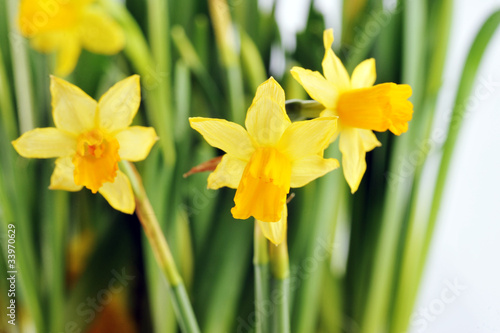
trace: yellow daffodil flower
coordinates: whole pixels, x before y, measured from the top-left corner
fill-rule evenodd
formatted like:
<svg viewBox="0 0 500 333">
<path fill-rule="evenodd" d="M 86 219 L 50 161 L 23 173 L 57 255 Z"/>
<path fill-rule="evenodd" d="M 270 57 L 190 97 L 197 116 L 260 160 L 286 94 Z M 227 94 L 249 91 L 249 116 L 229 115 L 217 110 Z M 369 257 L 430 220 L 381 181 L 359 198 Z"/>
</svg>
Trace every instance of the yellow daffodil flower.
<svg viewBox="0 0 500 333">
<path fill-rule="evenodd" d="M 100 192 L 112 207 L 125 213 L 132 214 L 135 209 L 135 200 L 128 177 L 117 168 L 119 160 L 138 161 L 145 159 L 157 139 L 156 131 L 150 127 L 135 126 L 129 127 L 139 107 L 140 101 L 139 75 L 133 75 L 115 84 L 97 102 L 77 87 L 59 78 L 51 77 L 50 89 L 52 97 L 53 119 L 56 127 L 38 128 L 27 132 L 11 143 L 21 156 L 31 158 L 57 158 L 55 170 L 52 175 L 49 188 L 57 190 L 78 191 L 84 186 L 94 193 Z"/>
<path fill-rule="evenodd" d="M 52 0 L 21 0 L 19 9 L 18 24 L 22 35 L 30 39 L 32 47 L 39 52 L 47 53 L 56 52 L 56 75 L 65 76 L 72 72 L 77 62 L 82 48 L 94 53 L 110 55 L 118 53 L 124 47 L 125 39 L 122 29 L 106 12 L 91 0 L 66 0 L 62 1 Z"/>
<path fill-rule="evenodd" d="M 225 186 L 237 189 L 234 200 L 235 204 L 231 211 L 235 219 L 246 219 L 252 216 L 262 224 L 264 233 L 273 242 L 277 244 L 282 241 L 286 230 L 286 199 L 290 189 L 303 186 L 315 179 L 338 167 L 338 161 L 334 159 L 323 159 L 323 152 L 330 142 L 336 130 L 336 117 L 323 117 L 317 119 L 292 123 L 285 111 L 285 97 L 283 89 L 274 79 L 272 77 L 258 87 L 255 98 L 247 113 L 245 124 L 246 130 L 241 126 L 225 120 L 196 117 L 190 119 L 191 127 L 199 132 L 209 144 L 226 152 L 217 168 L 208 176 L 208 188 L 217 189 Z"/>
<path fill-rule="evenodd" d="M 398 136 L 408 130 L 408 122 L 412 119 L 413 105 L 407 100 L 412 94 L 411 86 L 405 84 L 385 83 L 373 86 L 376 79 L 375 60 L 371 59 L 365 60 L 356 67 L 350 77 L 341 61 L 334 53 L 331 48 L 333 41 L 333 29 L 324 31 L 324 40 L 325 54 L 322 64 L 324 76 L 319 73 L 293 66 L 291 72 L 294 77 L 304 88 L 312 98 L 322 104 L 326 108 L 320 116 L 338 116 L 339 147 L 342 154 L 342 160 L 344 175 L 353 193 L 357 190 L 366 169 L 365 154 L 381 144 L 372 131 L 384 131 L 389 130 Z"/>
</svg>

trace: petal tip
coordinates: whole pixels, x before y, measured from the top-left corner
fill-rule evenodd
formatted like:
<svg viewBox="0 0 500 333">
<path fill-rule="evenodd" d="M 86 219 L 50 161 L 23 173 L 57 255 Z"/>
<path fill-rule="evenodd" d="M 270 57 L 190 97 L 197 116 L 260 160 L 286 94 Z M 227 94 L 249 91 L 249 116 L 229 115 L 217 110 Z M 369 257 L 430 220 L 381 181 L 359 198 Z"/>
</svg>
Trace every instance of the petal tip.
<svg viewBox="0 0 500 333">
<path fill-rule="evenodd" d="M 138 74 L 134 74 L 130 76 L 129 77 L 129 78 L 138 82 L 139 84 L 140 82 L 140 75 Z"/>
<path fill-rule="evenodd" d="M 301 74 L 302 71 L 305 71 L 305 69 L 297 66 L 295 66 L 291 68 L 290 72 L 293 78 L 302 85 Z"/>
<path fill-rule="evenodd" d="M 135 84 L 139 90 L 140 92 L 140 77 L 138 74 L 134 74 L 122 80 L 125 81 L 131 81 L 131 84 Z"/>
<path fill-rule="evenodd" d="M 362 179 L 362 175 L 357 179 L 347 179 L 346 177 L 346 180 L 350 188 L 351 192 L 351 194 L 354 194 L 358 189 L 360 185 Z"/>
<path fill-rule="evenodd" d="M 329 161 L 330 166 L 331 170 L 331 171 L 336 169 L 340 167 L 340 164 L 338 160 L 334 158 L 331 158 L 326 160 Z"/>
<path fill-rule="evenodd" d="M 135 202 L 133 206 L 133 207 L 126 209 L 121 210 L 123 213 L 131 215 L 135 212 Z"/>
<path fill-rule="evenodd" d="M 330 49 L 332 44 L 333 44 L 334 38 L 333 29 L 331 28 L 324 30 L 323 38 L 325 50 L 326 50 Z"/>
<path fill-rule="evenodd" d="M 52 75 L 51 73 L 50 78 L 51 88 L 53 84 L 59 84 L 70 83 L 56 75 Z"/>
<path fill-rule="evenodd" d="M 24 154 L 23 156 L 22 151 L 19 146 L 19 141 L 21 138 L 20 136 L 18 139 L 11 141 L 11 143 L 14 149 L 20 156 L 24 157 Z"/>
<path fill-rule="evenodd" d="M 281 91 L 283 90 L 279 83 L 275 80 L 273 76 L 271 76 L 258 87 L 257 90 L 262 89 L 266 89 L 266 90 L 270 88 L 273 89 L 278 89 L 276 90 Z"/>
<path fill-rule="evenodd" d="M 270 76 L 265 82 L 273 83 L 274 84 L 278 84 L 276 80 L 275 80 L 273 76 Z"/>
<path fill-rule="evenodd" d="M 362 174 L 360 178 L 359 176 L 359 179 L 347 179 L 346 177 L 346 180 L 351 190 L 351 194 L 354 194 L 358 189 L 360 185 L 362 178 Z"/>
</svg>

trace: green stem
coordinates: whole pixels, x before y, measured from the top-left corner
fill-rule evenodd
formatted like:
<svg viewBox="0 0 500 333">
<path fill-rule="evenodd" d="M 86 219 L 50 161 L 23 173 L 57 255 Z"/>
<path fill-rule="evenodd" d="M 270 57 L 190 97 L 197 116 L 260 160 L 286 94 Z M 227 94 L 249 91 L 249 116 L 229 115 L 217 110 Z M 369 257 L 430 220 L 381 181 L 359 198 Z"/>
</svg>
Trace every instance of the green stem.
<svg viewBox="0 0 500 333">
<path fill-rule="evenodd" d="M 241 48 L 240 54 L 241 54 L 242 69 L 244 70 L 245 77 L 249 84 L 251 91 L 256 91 L 259 85 L 267 79 L 267 71 L 259 50 L 257 46 L 248 34 L 242 29 L 240 32 Z"/>
<path fill-rule="evenodd" d="M 270 304 L 269 295 L 269 261 L 268 242 L 258 224 L 256 220 L 254 226 L 254 258 L 253 258 L 255 282 L 255 300 L 256 322 L 256 333 L 265 333 L 270 332 L 269 321 L 268 320 L 270 313 L 266 312 L 266 304 Z"/>
<path fill-rule="evenodd" d="M 0 110 L 3 128 L 6 134 L 8 140 L 14 140 L 17 136 L 17 127 L 15 117 L 11 91 L 8 79 L 3 56 L 0 48 Z"/>
<path fill-rule="evenodd" d="M 378 19 L 379 13 L 370 15 L 366 15 L 359 18 L 361 30 L 360 28 L 357 33 L 362 35 L 358 37 L 355 37 L 353 42 L 349 49 L 349 54 L 346 60 L 346 68 L 350 73 L 360 63 L 367 57 L 382 29 L 380 29 L 375 33 L 370 33 L 368 37 L 365 31 L 369 29 L 368 27 L 375 25 L 379 25 Z M 343 38 L 343 43 L 349 45 L 352 43 L 348 40 L 344 40 Z M 394 13 L 391 13 L 389 18 L 393 19 Z M 353 35 L 355 33 L 350 33 Z M 343 2 L 346 3 L 347 1 Z"/>
<path fill-rule="evenodd" d="M 209 74 L 201 59 L 193 45 L 187 36 L 184 29 L 180 26 L 174 26 L 171 33 L 173 42 L 181 57 L 186 64 L 197 77 L 205 92 L 214 110 L 218 110 L 222 107 L 220 102 L 222 99 L 221 94 L 216 84 Z"/>
<path fill-rule="evenodd" d="M 13 36 L 10 37 L 11 52 L 11 56 L 14 69 L 14 82 L 16 94 L 20 131 L 22 133 L 29 131 L 34 127 L 32 93 L 30 72 L 30 68 L 24 39 L 17 33 L 17 16 L 18 0 L 8 0 L 7 3 L 8 8 L 9 26 L 11 32 L 15 32 Z"/>
<path fill-rule="evenodd" d="M 428 21 L 427 14 L 428 9 L 425 1 L 417 2 L 410 0 L 404 0 L 404 9 L 403 40 L 405 41 L 403 45 L 403 66 L 402 81 L 411 85 L 413 93 L 411 99 L 417 111 L 420 107 L 424 91 L 424 86 L 426 71 L 422 71 L 426 64 L 425 52 L 426 50 L 426 34 Z"/>
<path fill-rule="evenodd" d="M 149 27 L 148 32 L 153 58 L 154 72 L 153 77 L 155 80 L 156 84 L 150 88 L 155 101 L 157 111 L 157 120 L 160 121 L 160 128 L 163 128 L 162 136 L 167 149 L 165 158 L 166 166 L 174 166 L 176 158 L 175 147 L 173 140 L 172 108 L 170 79 L 171 75 L 171 59 L 170 32 L 168 0 L 148 0 L 147 4 L 148 12 L 148 19 Z"/>
<path fill-rule="evenodd" d="M 233 121 L 240 124 L 244 124 L 245 112 L 245 98 L 243 90 L 243 82 L 241 70 L 239 63 L 234 63 L 226 68 L 228 89 L 229 91 L 230 107 Z"/>
<path fill-rule="evenodd" d="M 289 311 L 290 313 L 289 300 L 290 296 L 289 283 L 289 278 L 290 274 L 289 267 L 289 261 L 287 244 L 285 239 L 282 243 L 276 246 L 274 245 L 270 245 L 270 252 L 271 271 L 273 278 L 273 284 L 272 301 L 275 307 L 273 315 L 273 332 L 278 333 L 290 333 L 290 318 Z"/>
<path fill-rule="evenodd" d="M 226 71 L 227 85 L 231 115 L 231 120 L 241 124 L 244 122 L 245 110 L 245 97 L 244 95 L 241 68 L 236 50 L 235 39 L 233 32 L 229 6 L 226 0 L 209 0 L 209 8 L 215 32 L 217 44 L 223 65 Z"/>
<path fill-rule="evenodd" d="M 62 191 L 52 191 L 54 192 L 46 195 L 47 199 L 45 204 L 49 213 L 46 215 L 47 219 L 44 224 L 45 227 L 44 242 L 46 254 L 45 263 L 47 278 L 51 286 L 49 290 L 50 294 L 49 301 L 50 315 L 48 324 L 50 332 L 57 332 L 62 330 L 64 315 L 62 310 L 65 306 L 65 241 L 65 235 L 68 218 L 68 209 L 69 205 L 68 196 L 68 192 Z M 49 207 L 58 207 L 58 209 L 53 210 Z"/>
<path fill-rule="evenodd" d="M 136 197 L 136 213 L 143 227 L 148 240 L 157 262 L 167 281 L 170 286 L 171 297 L 182 331 L 188 333 L 193 333 L 200 332 L 193 310 L 185 289 L 183 281 L 177 269 L 171 252 L 146 193 L 142 184 L 141 178 L 134 166 L 129 161 L 122 164 L 129 178 Z"/>
<path fill-rule="evenodd" d="M 121 24 L 125 32 L 127 40 L 126 46 L 124 51 L 127 56 L 141 77 L 142 84 L 145 93 L 149 96 L 146 110 L 151 121 L 155 123 L 161 142 L 161 147 L 166 166 L 173 166 L 175 163 L 175 150 L 173 141 L 171 115 L 169 77 L 170 73 L 169 68 L 169 51 L 157 51 L 162 49 L 162 46 L 157 46 L 153 55 L 144 36 L 139 26 L 133 17 L 124 6 L 111 1 L 102 1 L 108 12 Z M 158 43 L 158 38 L 155 34 L 155 42 Z M 158 62 L 157 58 L 163 58 Z"/>
<path fill-rule="evenodd" d="M 107 1 L 103 0 L 102 3 L 106 10 L 108 12 L 119 22 L 125 31 L 126 39 L 126 43 L 124 51 L 128 58 L 139 73 L 149 73 L 151 64 L 153 63 L 153 58 L 147 42 L 140 27 L 137 23 L 134 18 L 123 5 L 118 4 L 113 1 Z"/>
</svg>

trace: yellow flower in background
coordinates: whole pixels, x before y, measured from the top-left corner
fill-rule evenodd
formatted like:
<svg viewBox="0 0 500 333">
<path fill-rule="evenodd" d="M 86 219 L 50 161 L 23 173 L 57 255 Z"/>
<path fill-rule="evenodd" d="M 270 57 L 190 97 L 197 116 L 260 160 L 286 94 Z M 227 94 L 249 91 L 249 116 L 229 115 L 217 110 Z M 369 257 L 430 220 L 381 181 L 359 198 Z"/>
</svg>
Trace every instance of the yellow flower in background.
<svg viewBox="0 0 500 333">
<path fill-rule="evenodd" d="M 20 0 L 18 23 L 22 35 L 30 39 L 31 45 L 35 50 L 45 53 L 56 52 L 56 75 L 65 76 L 72 72 L 75 67 L 82 48 L 94 53 L 110 55 L 115 54 L 122 50 L 125 43 L 125 39 L 122 29 L 106 12 L 91 0 Z"/>
<path fill-rule="evenodd" d="M 324 40 L 325 54 L 322 64 L 324 76 L 319 73 L 297 67 L 292 68 L 291 72 L 294 77 L 304 88 L 312 98 L 322 104 L 326 108 L 320 116 L 338 116 L 339 147 L 342 154 L 342 160 L 344 175 L 353 193 L 357 190 L 366 169 L 365 154 L 381 144 L 372 131 L 384 131 L 389 130 L 398 136 L 408 130 L 408 122 L 412 119 L 413 105 L 407 100 L 412 94 L 411 86 L 405 84 L 385 83 L 373 86 L 376 79 L 375 63 L 374 59 L 365 60 L 356 67 L 350 77 L 341 61 L 334 53 L 331 48 L 333 41 L 333 29 L 324 31 Z"/>
<path fill-rule="evenodd" d="M 56 127 L 34 129 L 25 133 L 19 138 L 11 143 L 21 156 L 31 158 L 57 158 L 55 169 L 51 177 L 50 189 L 58 190 L 79 191 L 84 186 L 94 193 L 100 192 L 112 207 L 125 213 L 132 214 L 135 209 L 135 200 L 129 180 L 118 168 L 119 160 L 138 161 L 145 159 L 157 139 L 156 131 L 151 127 L 130 126 L 140 104 L 140 88 L 138 75 L 133 75 L 115 84 L 97 102 L 77 87 L 59 78 L 51 77 L 50 89 L 52 97 L 53 119 Z"/>
<path fill-rule="evenodd" d="M 245 124 L 246 130 L 241 126 L 225 120 L 196 117 L 190 119 L 191 127 L 199 132 L 209 144 L 226 152 L 217 168 L 208 177 L 208 188 L 217 189 L 225 186 L 237 189 L 234 200 L 235 204 L 231 211 L 235 219 L 246 219 L 252 216 L 260 222 L 267 237 L 277 245 L 282 241 L 286 231 L 286 199 L 290 189 L 303 186 L 315 179 L 338 167 L 338 161 L 334 159 L 323 159 L 323 152 L 330 142 L 336 130 L 336 117 L 323 117 L 317 119 L 292 123 L 285 111 L 285 97 L 283 89 L 272 77 L 271 78 L 258 87 L 255 98 L 247 113 Z"/>
</svg>

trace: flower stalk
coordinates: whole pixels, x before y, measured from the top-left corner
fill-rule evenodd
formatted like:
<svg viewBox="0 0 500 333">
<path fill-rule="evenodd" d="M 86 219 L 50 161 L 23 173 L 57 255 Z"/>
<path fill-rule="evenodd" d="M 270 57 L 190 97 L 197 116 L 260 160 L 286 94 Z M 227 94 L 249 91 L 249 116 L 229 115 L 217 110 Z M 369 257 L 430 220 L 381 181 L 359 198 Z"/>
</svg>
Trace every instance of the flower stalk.
<svg viewBox="0 0 500 333">
<path fill-rule="evenodd" d="M 273 332 L 280 333 L 290 333 L 290 318 L 289 311 L 290 313 L 289 300 L 290 295 L 289 284 L 289 278 L 290 274 L 289 267 L 289 258 L 286 238 L 278 245 L 271 245 L 269 253 L 270 254 L 271 272 L 273 279 L 273 295 L 278 295 L 275 300 L 274 308 L 273 327 Z"/>
<path fill-rule="evenodd" d="M 19 132 L 22 133 L 26 132 L 32 129 L 35 125 L 33 106 L 33 98 L 31 82 L 31 75 L 28 64 L 29 62 L 25 43 L 20 36 L 14 35 L 15 38 L 10 38 L 11 55 L 13 67 L 14 82 L 14 89 L 16 93 L 16 101 L 18 110 L 19 128 Z M 9 21 L 9 27 L 10 31 L 17 31 L 16 21 L 17 1 L 10 0 L 5 4 L 7 5 Z"/>
<path fill-rule="evenodd" d="M 265 305 L 269 303 L 269 257 L 268 242 L 256 220 L 254 226 L 254 258 L 253 258 L 255 282 L 255 300 L 256 322 L 256 333 L 265 333 L 270 332 L 269 320 L 269 313 L 267 313 Z"/>
<path fill-rule="evenodd" d="M 157 262 L 170 287 L 171 297 L 182 331 L 188 333 L 195 333 L 200 332 L 193 310 L 182 279 L 175 264 L 174 259 L 144 188 L 142 182 L 141 178 L 136 169 L 130 162 L 124 162 L 122 165 L 131 182 L 136 200 L 136 213 L 142 225 Z"/>
</svg>

